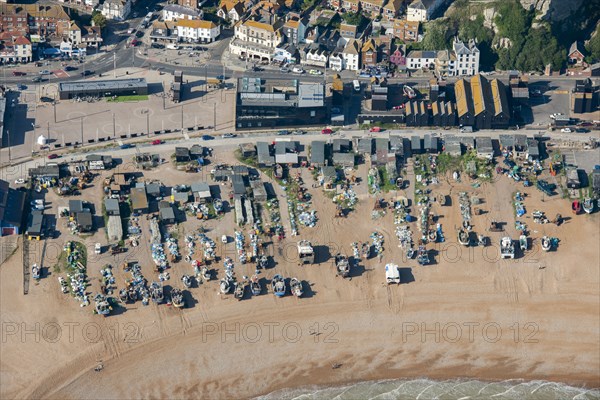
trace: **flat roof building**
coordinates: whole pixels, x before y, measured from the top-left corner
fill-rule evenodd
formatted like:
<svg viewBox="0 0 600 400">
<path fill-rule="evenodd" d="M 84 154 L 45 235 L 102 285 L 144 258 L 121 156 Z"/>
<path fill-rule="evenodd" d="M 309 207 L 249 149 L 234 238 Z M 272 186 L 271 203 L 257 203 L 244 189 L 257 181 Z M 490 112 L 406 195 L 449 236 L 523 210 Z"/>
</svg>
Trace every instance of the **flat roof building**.
<svg viewBox="0 0 600 400">
<path fill-rule="evenodd" d="M 326 142 L 322 141 L 311 141 L 310 158 L 310 165 L 318 167 L 326 165 Z"/>
<path fill-rule="evenodd" d="M 133 212 L 138 213 L 144 213 L 148 211 L 148 201 L 145 188 L 140 188 L 136 187 L 131 189 L 130 194 L 131 205 Z"/>
<path fill-rule="evenodd" d="M 19 230 L 21 226 L 25 202 L 25 192 L 24 192 L 10 188 L 8 181 L 0 180 L 0 236 L 12 234 L 19 234 Z"/>
<path fill-rule="evenodd" d="M 115 96 L 134 95 L 148 95 L 148 85 L 145 78 L 129 78 L 131 79 L 109 80 L 85 81 L 63 82 L 59 83 L 59 99 L 64 100 L 80 97 L 92 96 L 99 97 Z"/>
</svg>

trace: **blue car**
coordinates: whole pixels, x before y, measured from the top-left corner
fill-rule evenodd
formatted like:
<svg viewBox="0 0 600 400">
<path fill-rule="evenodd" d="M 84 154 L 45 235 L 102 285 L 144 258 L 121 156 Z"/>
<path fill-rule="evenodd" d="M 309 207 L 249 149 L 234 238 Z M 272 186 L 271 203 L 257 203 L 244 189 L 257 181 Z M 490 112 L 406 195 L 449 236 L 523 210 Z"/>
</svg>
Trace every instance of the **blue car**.
<svg viewBox="0 0 600 400">
<path fill-rule="evenodd" d="M 134 147 L 132 144 L 124 144 L 120 146 L 120 149 L 128 149 Z"/>
<path fill-rule="evenodd" d="M 203 135 L 202 138 L 202 140 L 213 140 L 214 138 L 213 136 L 207 135 Z"/>
</svg>

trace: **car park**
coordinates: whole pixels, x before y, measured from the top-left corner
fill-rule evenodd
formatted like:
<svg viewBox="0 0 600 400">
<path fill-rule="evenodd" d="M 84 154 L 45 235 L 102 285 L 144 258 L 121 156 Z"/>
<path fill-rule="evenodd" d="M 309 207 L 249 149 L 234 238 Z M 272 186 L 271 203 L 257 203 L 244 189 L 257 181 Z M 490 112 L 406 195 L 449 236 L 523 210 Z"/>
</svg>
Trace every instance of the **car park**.
<svg viewBox="0 0 600 400">
<path fill-rule="evenodd" d="M 94 71 L 90 70 L 85 70 L 81 72 L 82 77 L 83 76 L 87 76 L 95 74 L 94 73 Z"/>
<path fill-rule="evenodd" d="M 64 67 L 64 71 L 68 72 L 69 71 L 77 70 L 79 68 L 72 66 L 68 65 Z"/>
<path fill-rule="evenodd" d="M 164 143 L 164 141 L 159 139 L 155 139 L 157 140 L 154 140 L 150 143 L 153 145 L 159 145 L 163 143 Z"/>
<path fill-rule="evenodd" d="M 302 67 L 298 66 L 294 67 L 293 67 L 292 71 L 293 73 L 302 74 L 305 72 Z"/>
<path fill-rule="evenodd" d="M 332 134 L 333 132 L 330 128 L 326 128 L 322 130 L 321 133 L 324 134 Z"/>
<path fill-rule="evenodd" d="M 120 149 L 128 149 L 134 147 L 132 144 L 122 144 L 120 147 Z"/>
<path fill-rule="evenodd" d="M 589 133 L 590 131 L 589 129 L 583 128 L 577 128 L 576 127 L 575 132 L 580 133 Z"/>
<path fill-rule="evenodd" d="M 47 70 L 43 70 L 38 73 L 41 75 L 51 75 L 52 73 L 51 71 Z"/>
<path fill-rule="evenodd" d="M 17 179 L 15 180 L 15 184 L 22 184 L 26 183 L 26 180 L 22 178 Z"/>
<path fill-rule="evenodd" d="M 59 157 L 57 154 L 49 154 L 47 158 L 50 159 L 55 159 Z"/>
<path fill-rule="evenodd" d="M 25 72 L 19 71 L 14 71 L 12 72 L 13 76 L 25 76 L 26 74 Z"/>
<path fill-rule="evenodd" d="M 203 135 L 202 138 L 202 140 L 213 140 L 214 138 L 213 136 L 209 135 Z"/>
<path fill-rule="evenodd" d="M 152 48 L 159 49 L 164 49 L 165 47 L 166 46 L 160 43 L 152 43 L 151 46 Z"/>
<path fill-rule="evenodd" d="M 277 135 L 289 135 L 289 131 L 287 130 L 281 130 L 277 132 Z"/>
<path fill-rule="evenodd" d="M 309 72 L 310 75 L 322 75 L 322 72 L 320 71 L 315 69 L 311 69 Z"/>
<path fill-rule="evenodd" d="M 43 78 L 39 76 L 35 77 L 31 80 L 33 81 L 31 82 L 38 83 L 43 81 Z"/>
<path fill-rule="evenodd" d="M 225 133 L 227 134 L 223 134 L 222 137 L 223 138 L 232 138 L 236 137 L 236 135 L 232 133 Z"/>
<path fill-rule="evenodd" d="M 567 127 L 568 128 L 562 128 L 561 131 L 563 133 L 572 133 L 572 130 L 571 129 Z"/>
</svg>

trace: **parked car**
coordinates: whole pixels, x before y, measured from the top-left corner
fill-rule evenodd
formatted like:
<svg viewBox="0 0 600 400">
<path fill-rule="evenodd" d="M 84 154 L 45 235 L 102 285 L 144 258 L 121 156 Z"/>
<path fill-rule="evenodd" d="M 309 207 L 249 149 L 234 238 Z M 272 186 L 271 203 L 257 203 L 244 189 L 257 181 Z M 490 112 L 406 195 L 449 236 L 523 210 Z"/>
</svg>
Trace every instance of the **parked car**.
<svg viewBox="0 0 600 400">
<path fill-rule="evenodd" d="M 384 130 L 380 127 L 376 126 L 370 128 L 369 132 L 378 133 L 383 131 Z"/>
<path fill-rule="evenodd" d="M 43 78 L 39 76 L 35 77 L 31 80 L 33 81 L 31 82 L 38 83 L 43 81 Z"/>
<path fill-rule="evenodd" d="M 314 75 L 322 75 L 322 72 L 318 70 L 314 69 L 311 69 L 309 72 L 309 74 Z"/>
<path fill-rule="evenodd" d="M 289 131 L 287 130 L 281 130 L 277 132 L 277 135 L 289 135 Z"/>
<path fill-rule="evenodd" d="M 165 47 L 166 46 L 160 43 L 152 43 L 151 46 L 152 48 L 159 49 L 164 49 Z"/>
<path fill-rule="evenodd" d="M 23 84 L 17 84 L 17 89 L 21 91 L 25 90 L 26 88 L 27 90 L 27 86 Z"/>
<path fill-rule="evenodd" d="M 572 130 L 571 129 L 567 127 L 568 128 L 562 128 L 561 131 L 563 133 L 572 133 Z"/>
<path fill-rule="evenodd" d="M 293 66 L 292 72 L 294 73 L 303 74 L 305 72 L 302 67 L 298 66 L 294 67 Z"/>
<path fill-rule="evenodd" d="M 292 133 L 295 135 L 303 135 L 307 132 L 303 130 L 297 130 Z"/>
<path fill-rule="evenodd" d="M 163 143 L 164 143 L 164 141 L 159 139 L 157 139 L 151 142 L 152 145 L 159 145 Z"/>
<path fill-rule="evenodd" d="M 49 154 L 48 157 L 48 159 L 55 159 L 59 157 L 58 155 L 53 153 L 54 154 Z"/>
<path fill-rule="evenodd" d="M 43 102 L 49 103 L 54 102 L 54 99 L 50 97 L 46 96 L 42 96 L 41 98 L 40 96 L 40 101 Z"/>
<path fill-rule="evenodd" d="M 228 237 L 226 235 L 222 235 L 221 240 L 221 242 L 225 244 L 228 243 Z"/>
<path fill-rule="evenodd" d="M 51 75 L 52 73 L 51 71 L 47 70 L 43 70 L 38 73 L 41 75 Z"/>
<path fill-rule="evenodd" d="M 222 137 L 223 138 L 232 138 L 236 137 L 236 134 L 230 133 L 225 133 L 227 134 L 223 134 Z"/>
<path fill-rule="evenodd" d="M 85 70 L 81 72 L 82 77 L 83 76 L 87 76 L 95 74 L 94 73 L 94 71 L 90 70 Z"/>
<path fill-rule="evenodd" d="M 580 133 L 589 133 L 590 131 L 589 129 L 583 128 L 577 128 L 576 127 L 575 132 Z"/>
<path fill-rule="evenodd" d="M 95 254 L 100 255 L 102 251 L 102 247 L 100 243 L 96 243 L 95 246 Z"/>
<path fill-rule="evenodd" d="M 77 70 L 79 68 L 72 66 L 68 65 L 64 67 L 64 71 L 68 72 L 69 71 Z"/>
<path fill-rule="evenodd" d="M 285 67 L 281 67 L 280 70 L 280 72 L 284 73 L 288 73 L 290 72 L 289 68 Z"/>
<path fill-rule="evenodd" d="M 25 179 L 21 178 L 15 180 L 15 184 L 23 184 L 27 181 Z"/>
<path fill-rule="evenodd" d="M 324 134 L 332 134 L 333 132 L 330 128 L 326 128 L 322 130 L 321 133 Z"/>
<path fill-rule="evenodd" d="M 203 135 L 202 138 L 202 140 L 213 140 L 214 138 L 213 136 L 209 135 Z"/>
<path fill-rule="evenodd" d="M 216 76 L 216 80 L 217 79 L 221 81 L 223 81 L 227 79 L 225 75 L 220 75 Z"/>
<path fill-rule="evenodd" d="M 14 71 L 12 72 L 13 76 L 23 76 L 28 75 L 24 72 L 20 71 Z"/>
<path fill-rule="evenodd" d="M 128 149 L 134 147 L 132 144 L 129 144 L 125 143 L 127 144 L 122 144 L 120 147 L 120 149 Z"/>
</svg>

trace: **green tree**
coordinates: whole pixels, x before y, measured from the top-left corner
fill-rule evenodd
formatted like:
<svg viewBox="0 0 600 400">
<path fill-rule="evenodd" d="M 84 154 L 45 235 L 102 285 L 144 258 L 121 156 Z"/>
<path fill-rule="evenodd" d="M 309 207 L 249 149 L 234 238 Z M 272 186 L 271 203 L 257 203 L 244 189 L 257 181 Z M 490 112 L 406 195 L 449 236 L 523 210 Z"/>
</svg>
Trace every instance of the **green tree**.
<svg viewBox="0 0 600 400">
<path fill-rule="evenodd" d="M 553 69 L 560 69 L 564 63 L 566 52 L 559 45 L 556 39 L 546 27 L 541 27 L 536 29 L 531 29 L 525 40 L 521 51 L 516 60 L 516 68 L 521 71 L 543 71 L 547 64 L 551 64 Z"/>
<path fill-rule="evenodd" d="M 360 13 L 354 12 L 347 12 L 342 14 L 342 20 L 347 24 L 359 26 L 366 22 L 366 18 Z"/>
<path fill-rule="evenodd" d="M 442 50 L 447 48 L 448 44 L 448 29 L 447 25 L 442 22 L 433 21 L 426 25 L 425 30 L 424 37 L 422 43 L 422 48 L 425 50 Z"/>
<path fill-rule="evenodd" d="M 592 35 L 592 37 L 589 41 L 586 46 L 586 50 L 590 53 L 590 57 L 594 60 L 600 60 L 600 24 L 599 22 L 595 31 Z"/>
<path fill-rule="evenodd" d="M 499 3 L 497 16 L 495 17 L 494 21 L 498 29 L 498 37 L 507 37 L 514 43 L 521 41 L 527 34 L 531 23 L 531 14 L 526 11 L 517 0 L 510 0 Z"/>
<path fill-rule="evenodd" d="M 106 27 L 107 23 L 106 17 L 96 10 L 92 14 L 92 20 L 96 26 L 100 27 L 102 29 Z"/>
<path fill-rule="evenodd" d="M 460 37 L 466 40 L 471 39 L 475 39 L 479 42 L 486 42 L 491 43 L 493 36 L 493 31 L 483 25 L 484 21 L 484 18 L 482 14 L 478 14 L 474 20 L 468 19 L 465 21 L 460 23 L 458 29 L 459 38 Z"/>
</svg>

